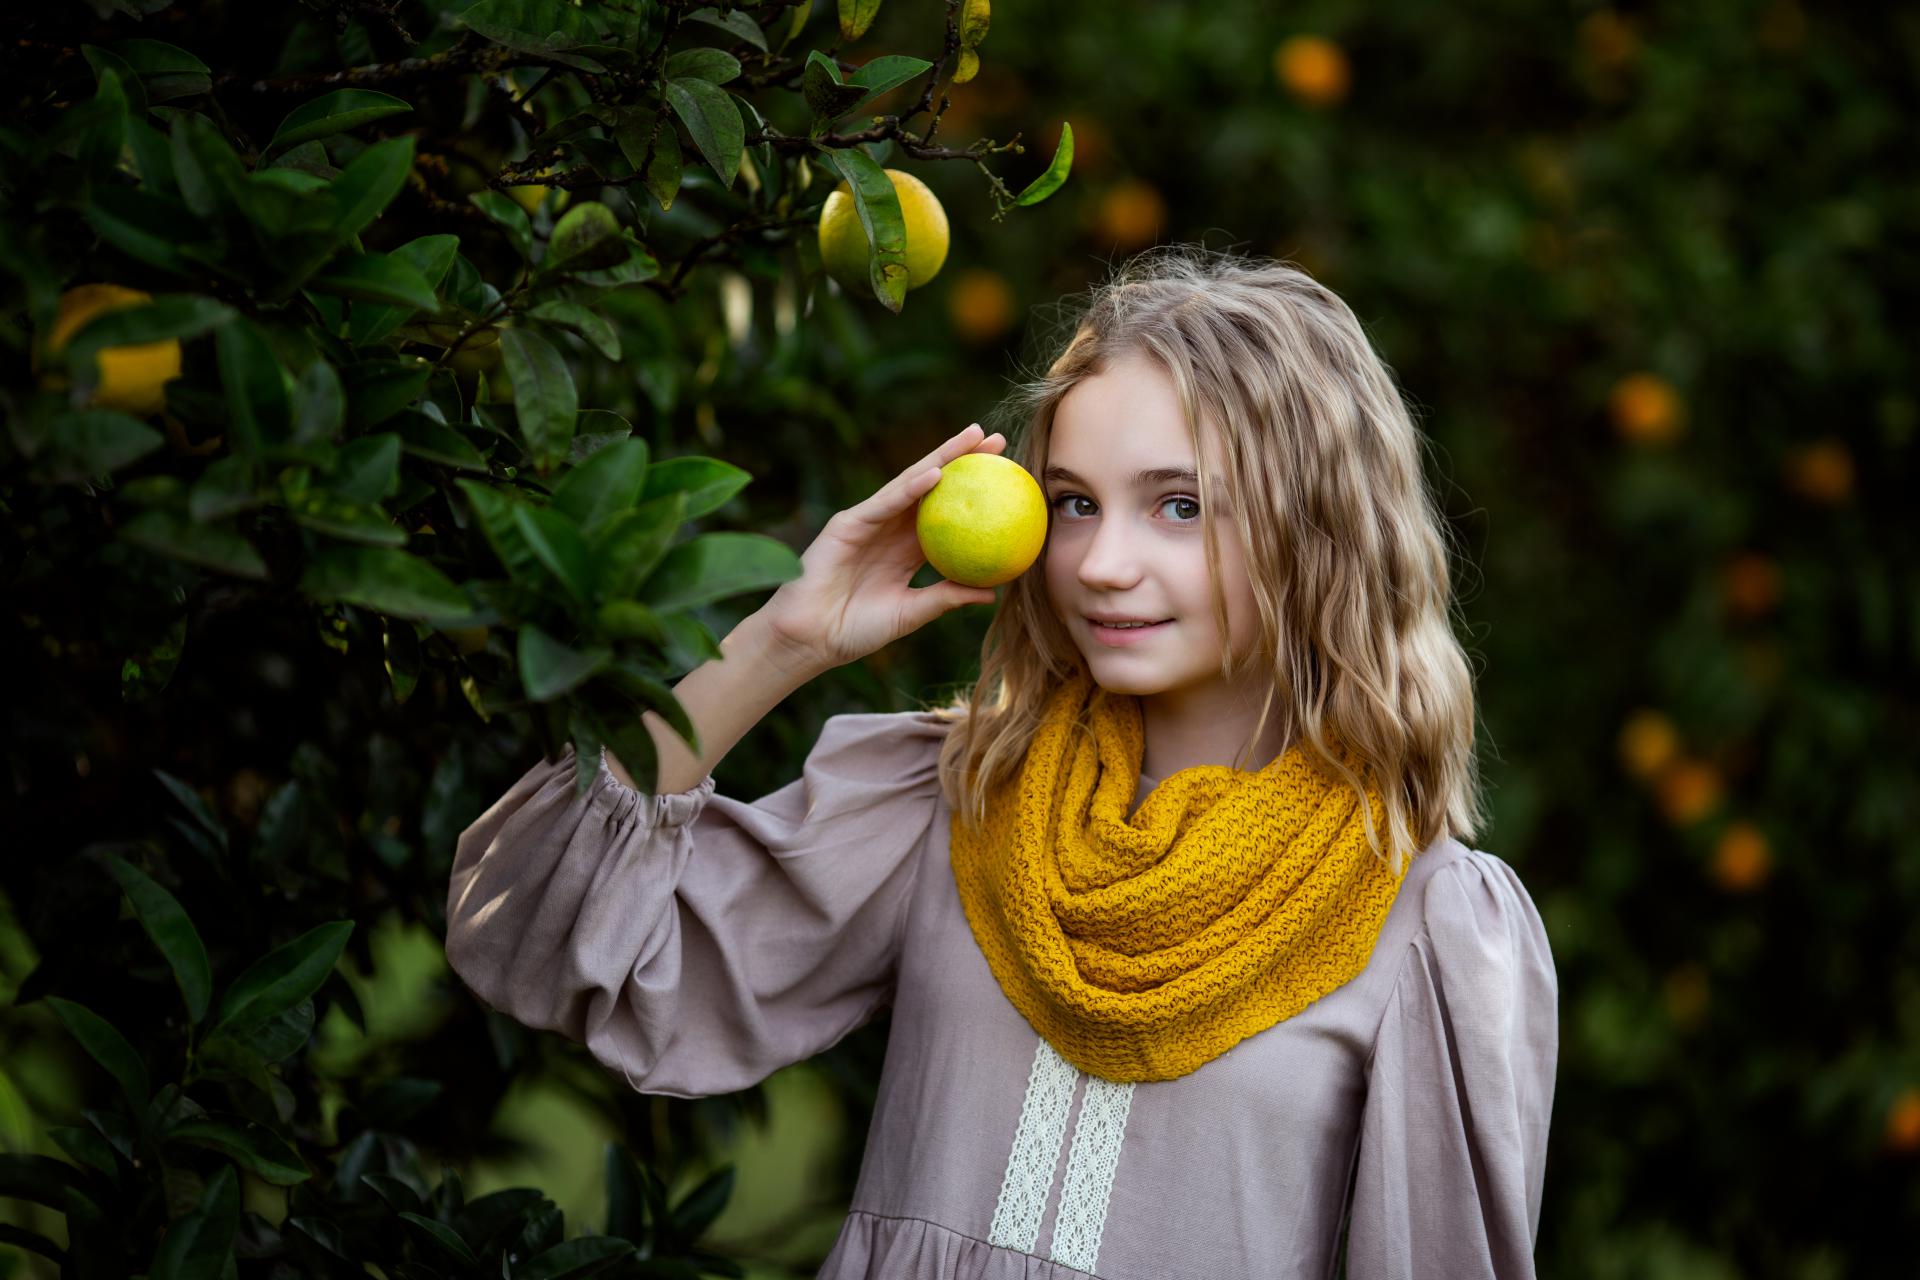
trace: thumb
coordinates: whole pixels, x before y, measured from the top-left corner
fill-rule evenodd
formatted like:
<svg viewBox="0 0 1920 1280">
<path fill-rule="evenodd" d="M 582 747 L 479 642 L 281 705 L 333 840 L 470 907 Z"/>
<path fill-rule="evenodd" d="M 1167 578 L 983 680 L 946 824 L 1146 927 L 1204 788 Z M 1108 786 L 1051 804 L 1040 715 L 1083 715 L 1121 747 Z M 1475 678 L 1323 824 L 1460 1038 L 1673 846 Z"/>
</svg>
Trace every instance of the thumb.
<svg viewBox="0 0 1920 1280">
<path fill-rule="evenodd" d="M 970 587 L 948 579 L 914 590 L 920 616 L 918 626 L 955 608 L 972 604 L 994 604 L 997 598 L 991 589 Z"/>
</svg>

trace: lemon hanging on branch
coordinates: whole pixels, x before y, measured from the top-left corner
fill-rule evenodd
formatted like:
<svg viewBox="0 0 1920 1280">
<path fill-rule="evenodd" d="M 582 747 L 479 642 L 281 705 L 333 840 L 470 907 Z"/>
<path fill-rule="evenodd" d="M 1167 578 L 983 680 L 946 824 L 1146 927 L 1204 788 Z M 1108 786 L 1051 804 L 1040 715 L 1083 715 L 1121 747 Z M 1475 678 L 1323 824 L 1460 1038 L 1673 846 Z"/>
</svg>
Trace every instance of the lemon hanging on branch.
<svg viewBox="0 0 1920 1280">
<path fill-rule="evenodd" d="M 160 341 L 103 348 L 96 356 L 99 379 L 89 402 L 92 407 L 116 410 L 139 417 L 150 416 L 165 407 L 165 383 L 182 375 L 182 350 L 177 337 Z M 54 320 L 46 336 L 45 355 L 48 363 L 59 363 L 69 340 L 99 313 L 152 301 L 148 293 L 109 282 L 81 284 L 61 294 Z M 49 372 L 48 385 L 64 385 L 64 375 Z"/>
<path fill-rule="evenodd" d="M 949 223 L 939 198 L 917 176 L 898 169 L 885 169 L 899 200 L 905 232 L 906 289 L 918 288 L 934 278 L 946 260 L 949 246 Z M 871 244 L 861 222 L 849 184 L 843 181 L 829 196 L 822 207 L 818 228 L 819 245 L 823 266 L 829 275 L 855 296 L 869 295 Z"/>
</svg>

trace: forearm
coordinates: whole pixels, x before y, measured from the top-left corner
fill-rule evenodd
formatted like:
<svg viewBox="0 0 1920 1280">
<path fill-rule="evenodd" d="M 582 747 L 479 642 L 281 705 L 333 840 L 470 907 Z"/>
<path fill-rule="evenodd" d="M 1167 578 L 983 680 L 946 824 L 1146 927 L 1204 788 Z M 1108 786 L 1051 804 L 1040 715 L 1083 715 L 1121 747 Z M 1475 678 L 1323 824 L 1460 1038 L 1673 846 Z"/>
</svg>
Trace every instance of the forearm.
<svg viewBox="0 0 1920 1280">
<path fill-rule="evenodd" d="M 696 754 L 655 710 L 644 711 L 641 719 L 653 739 L 658 760 L 657 795 L 689 790 L 698 785 L 734 745 L 773 708 L 820 672 L 795 666 L 795 659 L 777 648 L 759 611 L 744 618 L 720 643 L 722 657 L 712 659 L 685 675 L 672 690 L 694 725 L 701 750 Z M 609 749 L 605 755 L 610 772 L 625 785 L 640 789 L 628 771 Z"/>
</svg>

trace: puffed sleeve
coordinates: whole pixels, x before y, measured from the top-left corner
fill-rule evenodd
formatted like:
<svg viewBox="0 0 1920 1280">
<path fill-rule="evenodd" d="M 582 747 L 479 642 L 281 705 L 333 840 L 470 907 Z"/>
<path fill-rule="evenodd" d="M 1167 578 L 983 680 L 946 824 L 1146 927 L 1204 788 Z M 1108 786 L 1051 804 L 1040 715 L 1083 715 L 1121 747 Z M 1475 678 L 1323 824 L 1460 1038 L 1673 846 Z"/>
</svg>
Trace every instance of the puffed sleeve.
<svg viewBox="0 0 1920 1280">
<path fill-rule="evenodd" d="M 1513 1280 L 1533 1275 L 1558 1045 L 1557 977 L 1543 921 L 1514 870 L 1493 854 L 1472 850 L 1435 871 L 1424 890 L 1423 925 L 1410 943 L 1370 1055 L 1350 1218 L 1346 1273 L 1350 1280 L 1399 1280 L 1416 1276 Z"/>
<path fill-rule="evenodd" d="M 693 1098 L 737 1091 L 833 1045 L 892 1000 L 904 917 L 937 798 L 937 756 L 948 722 L 926 711 L 832 715 L 793 782 L 752 803 L 718 794 L 711 774 L 689 791 L 648 796 L 618 781 L 603 760 L 589 792 L 576 795 L 573 747 L 531 769 L 460 835 L 449 881 L 446 950 L 450 966 L 482 1002 L 528 1026 L 576 1039 L 639 1092 Z"/>
</svg>

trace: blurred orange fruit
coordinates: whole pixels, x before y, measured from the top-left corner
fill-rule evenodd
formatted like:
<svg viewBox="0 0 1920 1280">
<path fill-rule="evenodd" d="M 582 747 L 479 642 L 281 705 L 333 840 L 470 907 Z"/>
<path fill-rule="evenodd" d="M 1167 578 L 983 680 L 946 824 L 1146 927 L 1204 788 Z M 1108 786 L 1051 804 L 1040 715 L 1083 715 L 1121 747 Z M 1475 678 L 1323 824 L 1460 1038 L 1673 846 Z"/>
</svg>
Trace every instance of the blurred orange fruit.
<svg viewBox="0 0 1920 1280">
<path fill-rule="evenodd" d="M 1651 779 L 1680 754 L 1679 734 L 1672 721 L 1658 710 L 1641 709 L 1630 715 L 1621 728 L 1617 744 L 1620 757 L 1628 772 L 1639 779 Z"/>
<path fill-rule="evenodd" d="M 1756 888 L 1768 878 L 1772 866 L 1769 842 L 1763 833 L 1750 822 L 1736 821 L 1729 825 L 1716 844 L 1712 867 L 1714 879 L 1724 889 L 1734 892 L 1743 892 Z"/>
<path fill-rule="evenodd" d="M 1854 467 L 1850 452 L 1843 443 L 1831 436 L 1797 450 L 1788 457 L 1785 467 L 1786 480 L 1790 488 L 1810 500 L 1825 503 L 1839 503 L 1848 497 L 1853 487 Z"/>
<path fill-rule="evenodd" d="M 1123 252 L 1141 248 L 1156 242 L 1167 219 L 1167 205 L 1157 189 L 1143 180 L 1135 178 L 1123 181 L 1105 194 L 1096 208 L 1093 220 L 1093 230 L 1103 244 Z"/>
<path fill-rule="evenodd" d="M 947 300 L 951 320 L 957 333 L 968 343 L 984 345 L 1002 338 L 1013 325 L 1016 304 L 1013 291 L 1005 278 L 993 270 L 975 267 L 966 269 L 957 274 Z"/>
<path fill-rule="evenodd" d="M 1112 138 L 1106 127 L 1099 119 L 1076 109 L 1070 120 L 1074 137 L 1073 173 L 1076 177 L 1098 173 L 1106 169 L 1113 153 Z M 1050 159 L 1057 148 L 1061 135 L 1060 122 L 1055 122 L 1047 128 L 1038 151 L 1043 159 Z"/>
<path fill-rule="evenodd" d="M 1655 792 L 1661 811 L 1674 826 L 1687 826 L 1699 821 L 1716 807 L 1721 797 L 1722 786 L 1718 771 L 1710 762 L 1683 756 L 1667 764 L 1655 778 Z"/>
<path fill-rule="evenodd" d="M 1667 976 L 1663 985 L 1663 993 L 1670 1017 L 1681 1029 L 1690 1028 L 1698 1024 L 1706 1011 L 1710 998 L 1710 986 L 1708 976 L 1703 966 L 1697 962 L 1690 961 L 1680 965 Z"/>
<path fill-rule="evenodd" d="M 1280 85 L 1302 103 L 1317 108 L 1329 107 L 1345 98 L 1349 90 L 1351 77 L 1348 59 L 1340 45 L 1322 36 L 1303 34 L 1285 39 L 1273 52 L 1273 71 Z"/>
<path fill-rule="evenodd" d="M 1665 444 L 1678 437 L 1683 427 L 1682 403 L 1677 390 L 1667 381 L 1655 374 L 1640 372 L 1624 376 L 1614 384 L 1609 397 L 1609 408 L 1614 427 L 1622 437 L 1636 444 Z"/>
<path fill-rule="evenodd" d="M 1796 0 L 1775 0 L 1760 17 L 1755 30 L 1756 38 L 1762 46 L 1778 52 L 1789 52 L 1800 47 L 1804 41 L 1806 30 L 1805 14 Z"/>
<path fill-rule="evenodd" d="M 1900 1092 L 1889 1109 L 1886 1122 L 1885 1135 L 1887 1146 L 1898 1151 L 1909 1152 L 1920 1150 L 1920 1088 L 1908 1087 Z"/>
<path fill-rule="evenodd" d="M 1623 67 L 1634 59 L 1641 46 L 1641 39 L 1635 22 L 1613 10 L 1602 8 L 1591 13 L 1578 26 L 1577 37 L 1582 53 L 1594 65 L 1607 71 Z"/>
<path fill-rule="evenodd" d="M 1743 645 L 1739 651 L 1739 660 L 1748 678 L 1763 688 L 1773 688 L 1785 671 L 1785 659 L 1781 646 L 1770 641 L 1759 641 Z"/>
<path fill-rule="evenodd" d="M 1736 615 L 1747 618 L 1758 618 L 1770 612 L 1777 606 L 1781 596 L 1782 576 L 1777 563 L 1767 556 L 1757 552 L 1744 552 L 1735 556 L 1727 565 L 1723 574 L 1723 594 L 1728 607 Z"/>
</svg>

